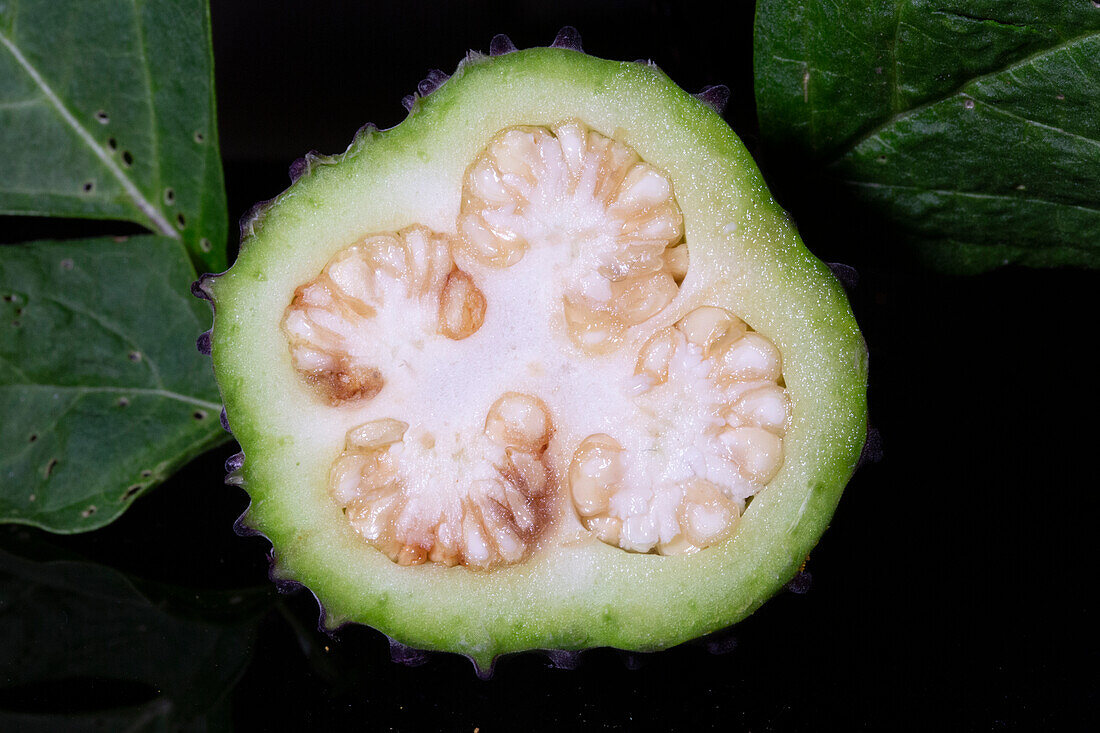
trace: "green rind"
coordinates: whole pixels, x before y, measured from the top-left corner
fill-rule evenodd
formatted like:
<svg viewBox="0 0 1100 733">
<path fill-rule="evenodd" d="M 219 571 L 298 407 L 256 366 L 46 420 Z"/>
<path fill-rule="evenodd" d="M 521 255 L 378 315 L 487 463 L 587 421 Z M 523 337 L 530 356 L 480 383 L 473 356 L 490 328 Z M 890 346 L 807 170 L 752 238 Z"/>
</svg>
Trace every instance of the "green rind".
<svg viewBox="0 0 1100 733">
<path fill-rule="evenodd" d="M 729 625 L 747 616 L 791 578 L 823 532 L 857 463 L 866 433 L 866 350 L 842 288 L 825 266 L 805 249 L 789 220 L 771 196 L 743 144 L 715 112 L 687 94 L 653 66 L 606 61 L 563 49 L 532 49 L 490 59 L 472 55 L 445 86 L 419 102 L 407 119 L 391 130 L 361 136 L 333 165 L 314 166 L 263 213 L 231 271 L 207 285 L 216 307 L 212 354 L 230 422 L 247 458 L 240 475 L 253 500 L 246 521 L 272 540 L 279 575 L 302 582 L 318 596 L 330 628 L 349 621 L 370 624 L 409 646 L 463 653 L 485 669 L 498 654 L 535 648 L 576 649 L 605 645 L 634 650 L 659 650 Z M 327 471 L 343 444 L 343 431 L 355 423 L 353 409 L 341 426 L 319 428 L 332 412 L 312 399 L 294 374 L 278 323 L 295 287 L 315 275 L 335 251 L 367 232 L 393 230 L 416 223 L 453 232 L 463 171 L 498 129 L 519 124 L 550 124 L 576 117 L 628 144 L 672 177 L 690 241 L 691 269 L 669 318 L 703 303 L 724 304 L 774 341 L 785 357 L 784 373 L 795 407 L 783 471 L 751 504 L 733 540 L 694 555 L 665 557 L 624 552 L 595 540 L 542 552 L 523 564 L 485 572 L 432 566 L 398 567 L 355 535 L 326 491 Z"/>
</svg>

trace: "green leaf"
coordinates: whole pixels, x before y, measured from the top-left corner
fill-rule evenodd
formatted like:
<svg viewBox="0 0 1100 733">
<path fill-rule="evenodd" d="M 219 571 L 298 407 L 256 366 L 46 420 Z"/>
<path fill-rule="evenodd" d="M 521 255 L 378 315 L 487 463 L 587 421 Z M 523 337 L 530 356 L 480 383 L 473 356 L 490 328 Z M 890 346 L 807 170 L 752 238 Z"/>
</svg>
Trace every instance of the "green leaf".
<svg viewBox="0 0 1100 733">
<path fill-rule="evenodd" d="M 160 730 L 203 729 L 227 718 L 223 703 L 250 660 L 258 624 L 270 604 L 270 593 L 248 590 L 225 592 L 190 591 L 186 593 L 233 620 L 229 623 L 177 614 L 170 605 L 142 591 L 139 583 L 112 568 L 84 561 L 34 561 L 0 550 L 0 608 L 5 622 L 0 625 L 0 728 L 7 730 Z"/>
<path fill-rule="evenodd" d="M 1008 3 L 989 0 L 836 0 L 832 2 L 761 0 L 757 10 L 754 50 L 757 104 L 762 133 L 769 148 L 800 159 L 848 186 L 870 213 L 888 218 L 935 263 L 950 270 L 976 271 L 1012 262 L 1037 266 L 1074 264 L 1100 268 L 1100 12 L 1094 0 L 1023 0 Z"/>
<path fill-rule="evenodd" d="M 182 463 L 229 438 L 219 425 L 221 404 L 208 359 L 189 346 L 210 321 L 209 309 L 188 293 L 195 272 L 176 240 L 148 235 L 121 241 L 108 237 L 79 243 L 47 242 L 0 247 L 0 446 L 0 520 L 34 525 L 57 532 L 81 532 L 104 526 L 122 513 L 135 497 L 169 476 Z"/>
<path fill-rule="evenodd" d="M 218 272 L 226 267 L 226 206 L 215 118 L 209 15 L 205 0 L 0 0 L 0 148 L 4 174 L 0 179 L 0 213 L 128 220 L 144 226 L 154 233 L 181 240 L 200 267 Z"/>
</svg>

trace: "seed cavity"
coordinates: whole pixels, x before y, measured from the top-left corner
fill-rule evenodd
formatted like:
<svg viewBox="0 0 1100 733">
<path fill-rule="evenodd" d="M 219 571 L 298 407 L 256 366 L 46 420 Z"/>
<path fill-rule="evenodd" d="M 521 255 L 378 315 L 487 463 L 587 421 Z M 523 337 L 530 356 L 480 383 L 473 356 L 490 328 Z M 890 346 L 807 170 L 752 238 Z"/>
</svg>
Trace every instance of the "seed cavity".
<svg viewBox="0 0 1100 733">
<path fill-rule="evenodd" d="M 546 523 L 547 473 L 542 459 L 551 435 L 550 417 L 544 402 L 530 395 L 508 392 L 497 399 L 489 409 L 481 432 L 468 431 L 453 435 L 426 435 L 423 425 L 411 431 L 408 423 L 389 417 L 365 423 L 348 432 L 344 451 L 334 464 L 331 475 L 332 493 L 354 530 L 398 564 L 413 565 L 429 562 L 483 569 L 521 561 Z"/>
<path fill-rule="evenodd" d="M 568 475 L 569 488 L 575 510 L 585 526 L 603 541 L 631 551 L 676 554 L 694 552 L 721 541 L 733 531 L 749 499 L 774 477 L 783 463 L 782 440 L 790 421 L 790 401 L 781 385 L 780 356 L 772 343 L 723 308 L 697 307 L 674 326 L 655 333 L 643 346 L 636 364 L 632 424 L 641 430 L 624 430 L 618 438 L 605 434 L 588 435 L 574 452 Z"/>
<path fill-rule="evenodd" d="M 625 145 L 574 120 L 549 127 L 515 127 L 499 132 L 465 172 L 461 206 L 451 235 L 416 225 L 400 231 L 370 233 L 342 248 L 290 297 L 281 325 L 294 369 L 322 406 L 338 407 L 345 444 L 330 469 L 330 495 L 354 532 L 399 565 L 437 564 L 483 571 L 523 561 L 545 542 L 582 533 L 626 551 L 667 554 L 698 552 L 732 537 L 749 501 L 782 469 L 784 437 L 792 419 L 779 351 L 770 340 L 724 308 L 705 306 L 686 312 L 672 327 L 651 323 L 674 304 L 692 265 L 682 215 L 669 178 Z"/>
<path fill-rule="evenodd" d="M 335 405 L 371 399 L 383 389 L 386 374 L 406 369 L 415 356 L 394 345 L 411 342 L 410 349 L 433 339 L 464 339 L 480 328 L 486 309 L 485 299 L 469 276 L 454 266 L 449 238 L 419 226 L 393 234 L 372 235 L 338 252 L 315 279 L 298 288 L 281 324 L 289 341 L 294 367 L 322 398 Z"/>
<path fill-rule="evenodd" d="M 495 268 L 510 268 L 530 253 L 545 258 L 561 293 L 561 307 L 571 340 L 587 353 L 617 349 L 626 330 L 655 316 L 673 300 L 686 271 L 686 251 L 677 247 L 683 236 L 683 219 L 668 178 L 626 146 L 573 120 L 550 128 L 532 127 L 511 128 L 500 133 L 467 170 L 458 227 L 460 238 L 457 257 Z"/>
</svg>

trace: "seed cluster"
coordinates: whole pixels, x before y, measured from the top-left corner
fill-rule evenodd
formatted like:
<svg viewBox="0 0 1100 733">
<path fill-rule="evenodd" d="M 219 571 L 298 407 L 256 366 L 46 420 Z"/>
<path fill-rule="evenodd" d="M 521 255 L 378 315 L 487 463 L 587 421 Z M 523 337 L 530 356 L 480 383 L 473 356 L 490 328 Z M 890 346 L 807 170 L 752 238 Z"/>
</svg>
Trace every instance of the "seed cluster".
<svg viewBox="0 0 1100 733">
<path fill-rule="evenodd" d="M 463 436 L 471 463 L 483 464 L 483 474 L 462 486 L 444 486 L 449 477 L 433 474 L 431 461 L 416 460 L 416 454 L 435 446 L 415 443 L 418 436 L 409 435 L 409 424 L 393 419 L 380 419 L 357 427 L 348 433 L 345 449 L 332 468 L 333 493 L 356 531 L 399 564 L 408 565 L 428 561 L 449 565 L 461 564 L 480 569 L 521 560 L 543 521 L 548 477 L 541 459 L 550 437 L 550 415 L 540 399 L 526 394 L 506 393 L 491 407 L 480 435 Z M 426 484 L 434 486 L 435 492 L 408 492 L 405 487 Z M 447 501 L 439 501 L 439 492 L 447 495 Z"/>
<path fill-rule="evenodd" d="M 588 435 L 578 447 L 569 470 L 569 484 L 573 502 L 586 527 L 606 542 L 634 551 L 670 554 L 695 551 L 720 541 L 732 531 L 748 499 L 776 475 L 782 463 L 782 438 L 790 422 L 790 401 L 782 385 L 779 353 L 769 341 L 723 308 L 703 307 L 693 310 L 678 323 L 655 334 L 643 346 L 635 369 L 637 418 L 647 429 L 627 432 L 622 442 L 607 434 Z M 695 401 L 695 410 L 683 410 L 682 404 Z"/>
<path fill-rule="evenodd" d="M 458 222 L 461 254 L 487 265 L 504 268 L 516 264 L 532 246 L 568 248 L 571 260 L 562 277 L 562 307 L 572 340 L 585 351 L 598 352 L 617 347 L 626 329 L 652 318 L 672 301 L 686 272 L 686 248 L 682 245 L 683 219 L 667 177 L 643 161 L 629 148 L 573 121 L 550 128 L 514 128 L 501 133 L 468 170 L 462 212 Z"/>
<path fill-rule="evenodd" d="M 467 170 L 455 234 L 436 233 L 422 226 L 366 237 L 338 252 L 316 278 L 298 288 L 282 320 L 294 366 L 323 401 L 369 419 L 348 431 L 344 448 L 331 469 L 331 492 L 357 533 L 399 564 L 435 563 L 484 569 L 523 561 L 554 521 L 576 521 L 600 540 L 626 550 L 667 554 L 698 551 L 730 536 L 749 498 L 771 480 L 782 464 L 782 439 L 792 417 L 777 348 L 723 308 L 703 307 L 650 336 L 636 357 L 626 353 L 627 335 L 664 310 L 676 297 L 689 265 L 682 217 L 668 178 L 626 146 L 573 121 L 547 128 L 523 127 L 503 130 Z M 450 398 L 432 401 L 432 394 L 459 371 L 476 379 L 481 368 L 490 397 L 482 400 L 477 384 L 451 386 Z M 579 394 L 601 395 L 602 431 L 587 428 Z M 532 328 L 539 331 L 523 345 L 501 342 Z M 554 388 L 529 375 L 554 374 Z"/>
</svg>

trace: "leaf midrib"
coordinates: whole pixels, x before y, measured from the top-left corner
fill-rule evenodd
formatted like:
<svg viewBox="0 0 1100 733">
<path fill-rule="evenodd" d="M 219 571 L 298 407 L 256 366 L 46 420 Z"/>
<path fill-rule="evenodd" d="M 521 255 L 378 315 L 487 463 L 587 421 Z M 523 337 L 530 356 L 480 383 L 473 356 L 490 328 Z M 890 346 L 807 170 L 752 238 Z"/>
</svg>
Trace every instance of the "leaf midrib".
<svg viewBox="0 0 1100 733">
<path fill-rule="evenodd" d="M 0 384 L 0 391 L 37 389 L 79 393 L 80 396 L 99 393 L 149 396 L 158 397 L 219 411 L 222 409 L 222 405 L 166 389 L 158 389 L 143 387 L 67 385 L 60 385 L 32 382 L 19 382 L 15 383 Z"/>
<path fill-rule="evenodd" d="M 1090 30 L 1054 45 L 1046 47 L 1018 60 L 1012 64 L 995 70 L 969 77 L 950 91 L 920 104 L 898 112 L 883 120 L 857 137 L 852 138 L 832 159 L 825 163 L 826 167 L 837 164 L 859 146 L 899 121 L 905 118 L 930 108 L 947 100 L 960 95 L 971 85 L 978 81 L 1022 67 L 1040 57 L 1066 48 L 1078 42 L 1100 34 L 1097 30 Z"/>
<path fill-rule="evenodd" d="M 128 177 L 111 156 L 79 122 L 38 71 L 22 53 L 12 40 L 0 31 L 0 45 L 4 46 L 40 90 L 50 105 L 100 161 L 120 184 L 127 195 L 138 209 L 148 218 L 158 232 L 173 239 L 180 240 L 180 235 L 164 216 L 144 195 L 134 182 Z"/>
</svg>

